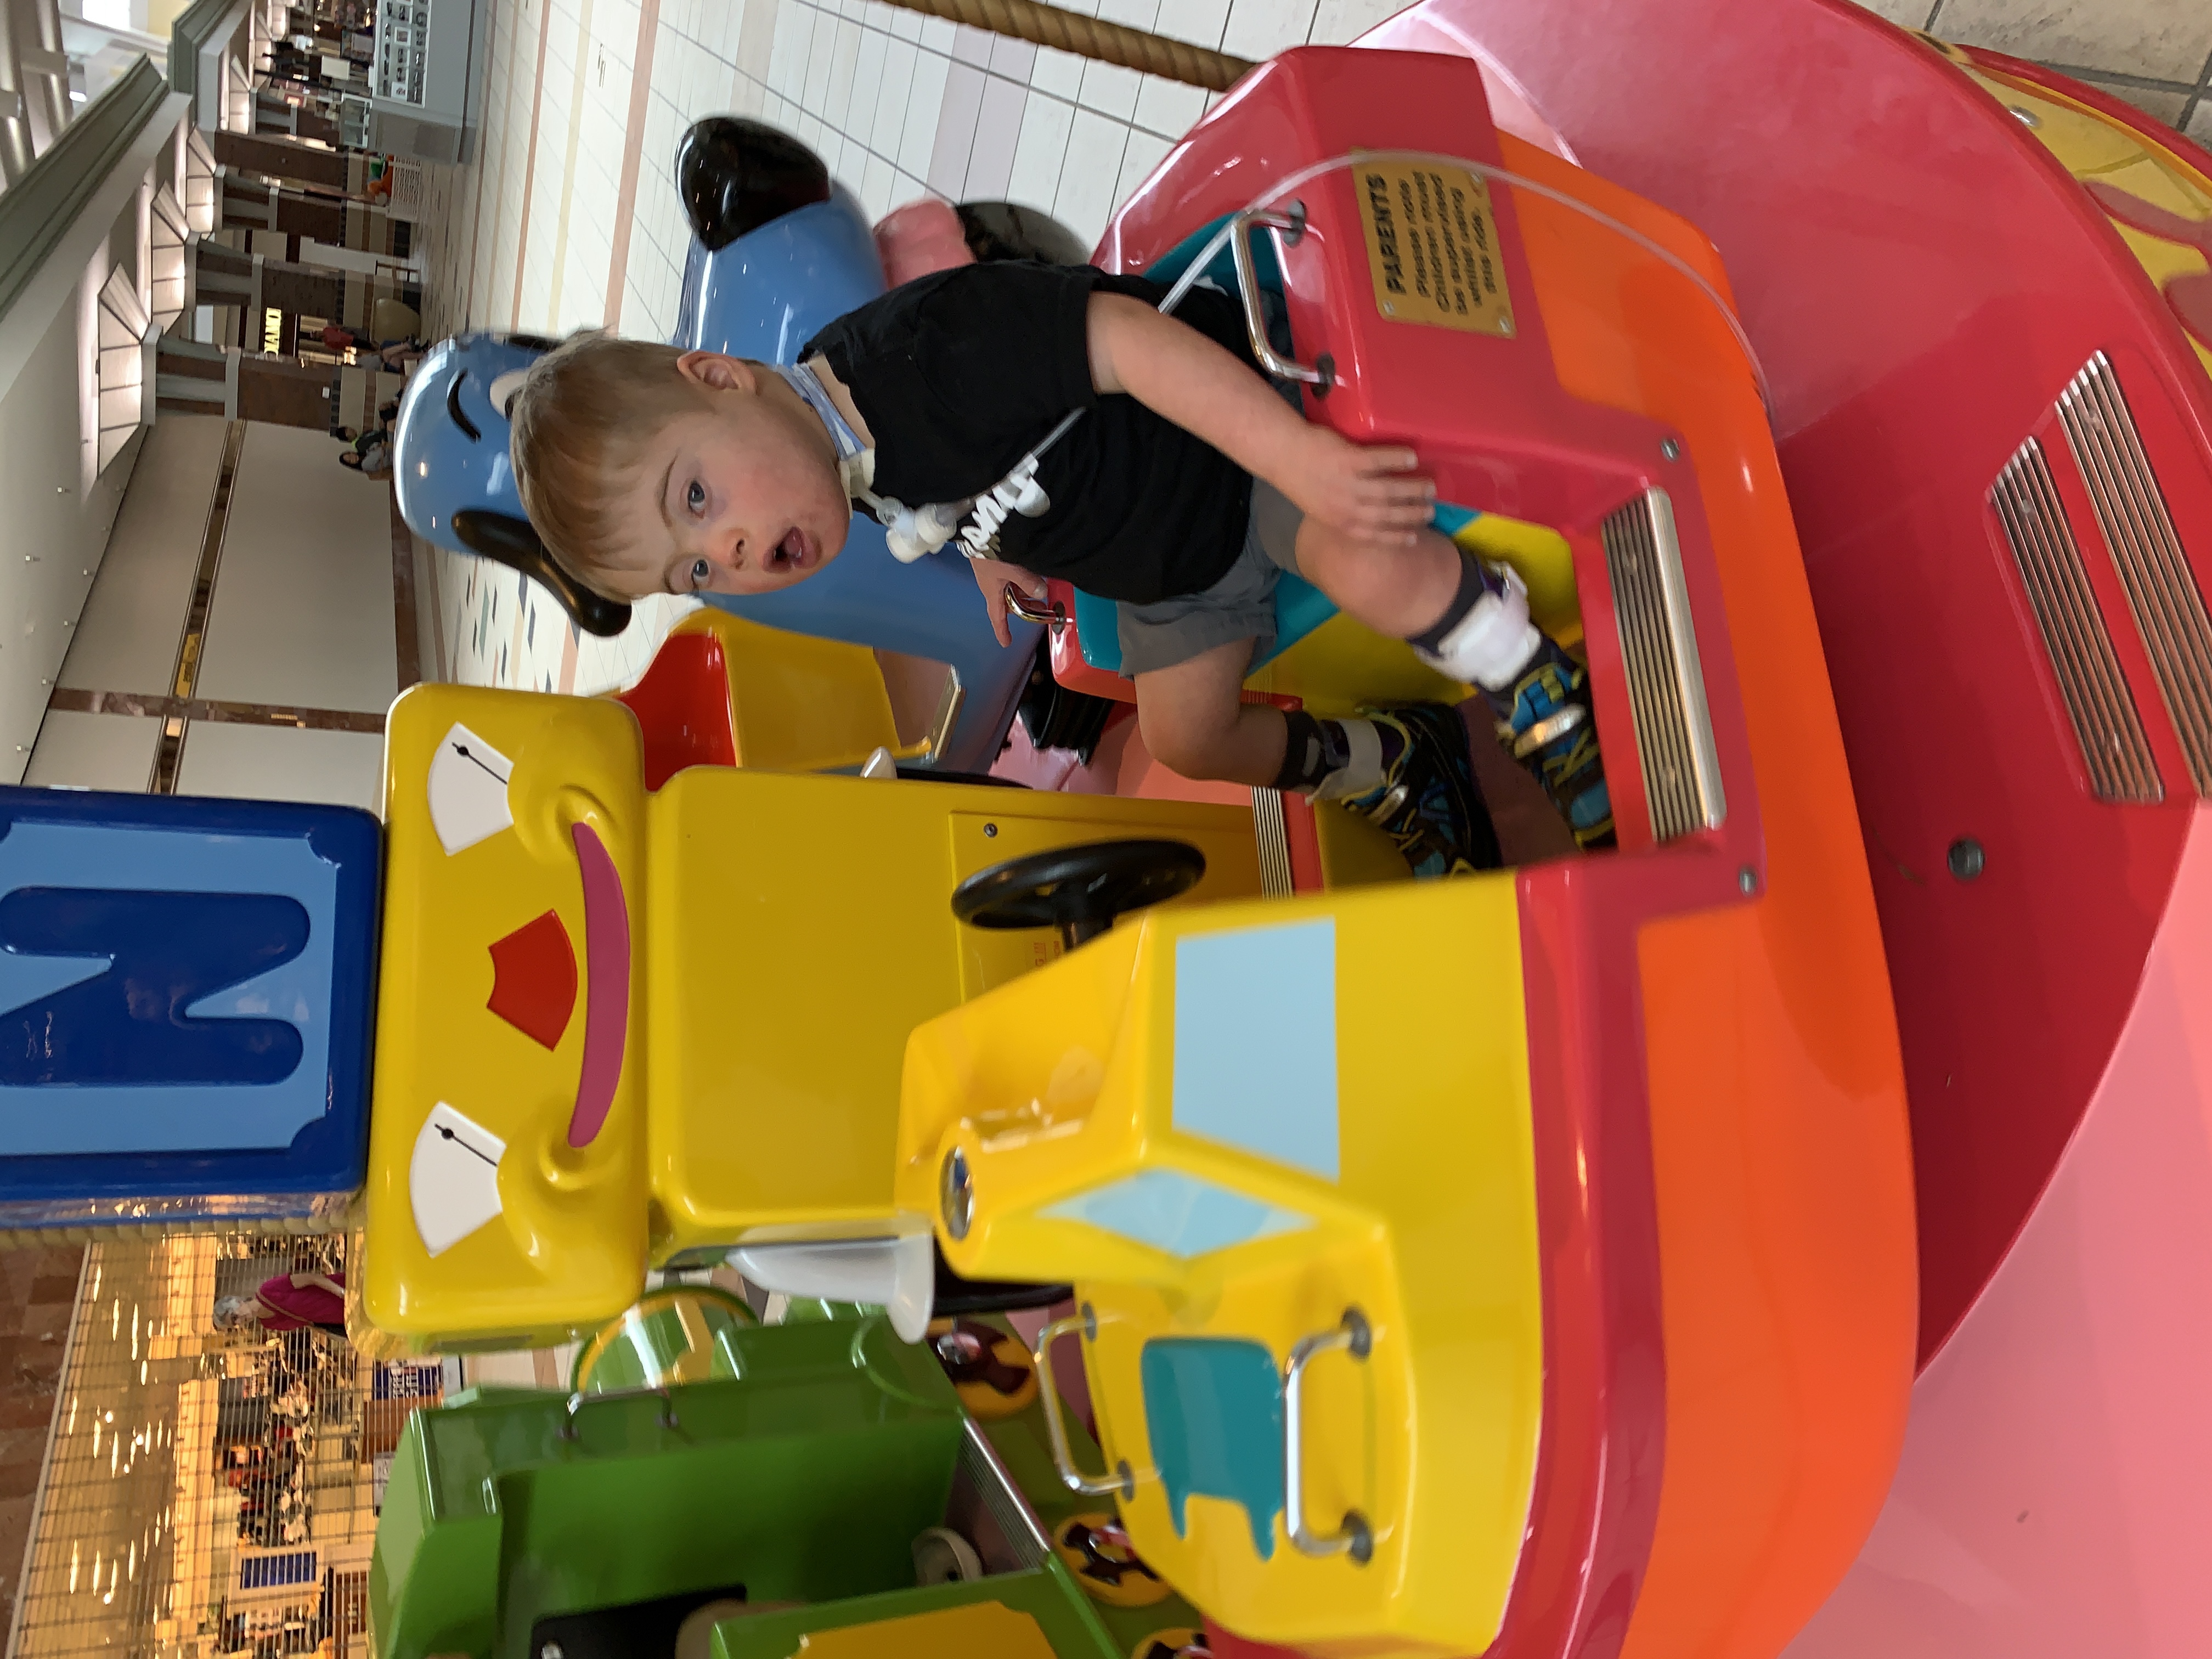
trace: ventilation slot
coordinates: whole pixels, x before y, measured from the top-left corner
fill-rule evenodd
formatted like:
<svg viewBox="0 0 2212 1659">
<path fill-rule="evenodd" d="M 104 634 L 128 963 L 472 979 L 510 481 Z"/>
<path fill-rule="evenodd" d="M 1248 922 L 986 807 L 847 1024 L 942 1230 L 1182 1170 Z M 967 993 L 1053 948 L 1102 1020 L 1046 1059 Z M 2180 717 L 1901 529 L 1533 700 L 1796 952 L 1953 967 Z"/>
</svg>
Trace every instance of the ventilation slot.
<svg viewBox="0 0 2212 1659">
<path fill-rule="evenodd" d="M 2164 792 L 2132 696 L 2118 666 L 2103 617 L 2088 584 L 2077 543 L 2058 500 L 2040 444 L 2032 438 L 2017 451 L 1992 488 L 1990 501 L 2003 524 L 2096 795 L 2112 800 L 2155 801 Z"/>
<path fill-rule="evenodd" d="M 2101 351 L 2091 359 L 2058 401 L 2057 410 L 2128 597 L 2155 678 L 2177 731 L 2198 795 L 2212 795 L 2212 623 L 2112 368 Z"/>
<path fill-rule="evenodd" d="M 1662 843 L 1691 831 L 1717 827 L 1725 817 L 1725 800 L 1670 501 L 1663 490 L 1654 489 L 1607 517 L 1601 529 L 1654 838 Z"/>
<path fill-rule="evenodd" d="M 1255 787 L 1251 792 L 1259 865 L 1263 895 L 1271 897 L 1291 896 L 1295 890 L 1287 834 L 1285 811 L 1280 792 L 1273 788 Z"/>
</svg>

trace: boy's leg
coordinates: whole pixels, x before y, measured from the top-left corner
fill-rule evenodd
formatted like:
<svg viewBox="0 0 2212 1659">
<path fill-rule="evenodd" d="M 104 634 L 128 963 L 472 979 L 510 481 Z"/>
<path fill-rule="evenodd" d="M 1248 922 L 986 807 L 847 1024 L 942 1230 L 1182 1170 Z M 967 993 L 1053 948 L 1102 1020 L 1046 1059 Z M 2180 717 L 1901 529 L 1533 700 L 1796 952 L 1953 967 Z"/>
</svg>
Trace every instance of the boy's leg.
<svg viewBox="0 0 2212 1659">
<path fill-rule="evenodd" d="M 1584 848 L 1610 847 L 1614 840 L 1613 818 L 1589 705 L 1586 669 L 1534 625 L 1518 580 L 1498 573 L 1431 528 L 1418 532 L 1412 545 L 1395 550 L 1352 543 L 1328 528 L 1310 520 L 1299 526 L 1295 550 L 1300 571 L 1342 609 L 1376 630 L 1407 639 L 1432 667 L 1478 685 L 1496 719 L 1500 739 L 1538 777 Z"/>
<path fill-rule="evenodd" d="M 1451 711 L 1431 708 L 1334 720 L 1241 702 L 1242 686 L 1259 641 L 1273 638 L 1273 589 L 1285 561 L 1267 547 L 1256 510 L 1245 546 L 1228 573 L 1202 593 L 1116 608 L 1123 668 L 1134 680 L 1143 738 L 1153 756 L 1183 776 L 1294 791 L 1359 811 L 1389 833 L 1418 875 L 1495 867 L 1496 838 L 1474 779 L 1462 726 Z"/>
<path fill-rule="evenodd" d="M 1254 641 L 1248 638 L 1217 646 L 1182 662 L 1137 673 L 1133 678 L 1141 732 L 1147 751 L 1173 771 L 1194 781 L 1217 780 L 1265 787 L 1273 782 L 1282 766 L 1286 740 L 1284 717 L 1272 706 L 1241 704 L 1239 693 L 1252 658 Z"/>
<path fill-rule="evenodd" d="M 1138 673 L 1134 678 L 1141 733 L 1151 755 L 1184 777 L 1274 787 L 1340 803 L 1382 827 L 1419 875 L 1437 876 L 1498 866 L 1496 838 L 1467 758 L 1464 734 L 1455 714 L 1431 706 L 1376 712 L 1370 718 L 1323 719 L 1239 701 L 1254 643 L 1248 640 L 1215 647 L 1182 663 Z"/>
</svg>

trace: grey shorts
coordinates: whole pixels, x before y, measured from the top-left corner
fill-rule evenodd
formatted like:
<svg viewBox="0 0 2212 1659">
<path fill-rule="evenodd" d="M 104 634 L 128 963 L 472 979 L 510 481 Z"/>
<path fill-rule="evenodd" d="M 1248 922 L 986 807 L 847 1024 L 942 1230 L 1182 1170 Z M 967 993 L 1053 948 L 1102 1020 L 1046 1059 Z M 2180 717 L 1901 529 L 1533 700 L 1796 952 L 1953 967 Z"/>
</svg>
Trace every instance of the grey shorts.
<svg viewBox="0 0 2212 1659">
<path fill-rule="evenodd" d="M 1275 635 L 1274 590 L 1279 573 L 1299 574 L 1294 548 L 1303 514 L 1292 502 L 1265 482 L 1255 477 L 1244 543 L 1237 561 L 1216 584 L 1199 593 L 1176 596 L 1148 605 L 1116 604 L 1122 675 L 1129 677 L 1176 665 L 1235 641 L 1250 640 L 1255 658 L 1272 646 Z"/>
</svg>

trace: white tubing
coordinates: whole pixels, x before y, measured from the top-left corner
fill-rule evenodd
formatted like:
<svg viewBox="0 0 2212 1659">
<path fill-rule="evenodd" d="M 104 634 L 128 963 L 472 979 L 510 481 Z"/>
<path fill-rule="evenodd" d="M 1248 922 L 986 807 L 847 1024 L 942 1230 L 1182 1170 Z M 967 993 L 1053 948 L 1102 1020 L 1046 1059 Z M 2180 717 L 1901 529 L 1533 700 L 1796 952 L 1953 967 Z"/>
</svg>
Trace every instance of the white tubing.
<svg viewBox="0 0 2212 1659">
<path fill-rule="evenodd" d="M 1500 167 L 1470 158 L 1421 150 L 1378 150 L 1350 153 L 1310 164 L 1279 179 L 1246 204 L 1248 211 L 1275 204 L 1300 186 L 1327 173 L 1376 161 L 1401 161 L 1459 167 L 1490 180 L 1528 191 L 1574 210 L 1640 246 L 1689 280 L 1712 304 L 1744 354 L 1771 421 L 1772 404 L 1768 379 L 1745 330 L 1722 295 L 1703 275 L 1679 256 L 1638 230 L 1576 197 Z M 1170 313 L 1229 239 L 1234 216 L 1220 227 L 1172 287 L 1158 309 Z"/>
</svg>

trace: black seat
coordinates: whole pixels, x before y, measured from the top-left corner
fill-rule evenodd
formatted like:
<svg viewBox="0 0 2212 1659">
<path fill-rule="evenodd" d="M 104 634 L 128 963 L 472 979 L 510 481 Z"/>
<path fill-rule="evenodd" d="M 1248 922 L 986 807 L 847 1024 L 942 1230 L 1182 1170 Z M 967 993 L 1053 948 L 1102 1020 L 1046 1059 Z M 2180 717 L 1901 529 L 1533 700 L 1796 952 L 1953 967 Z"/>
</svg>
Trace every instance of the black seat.
<svg viewBox="0 0 2212 1659">
<path fill-rule="evenodd" d="M 535 530 L 525 519 L 487 509 L 465 509 L 453 514 L 453 531 L 471 551 L 516 569 L 544 584 L 583 632 L 604 638 L 618 635 L 628 627 L 632 612 L 629 605 L 605 598 L 582 586 L 555 562 Z"/>
<path fill-rule="evenodd" d="M 717 251 L 754 229 L 799 208 L 830 199 L 830 179 L 824 162 L 799 139 L 763 123 L 736 116 L 716 116 L 695 123 L 679 141 L 676 165 L 678 193 L 692 230 L 707 251 Z"/>
</svg>

